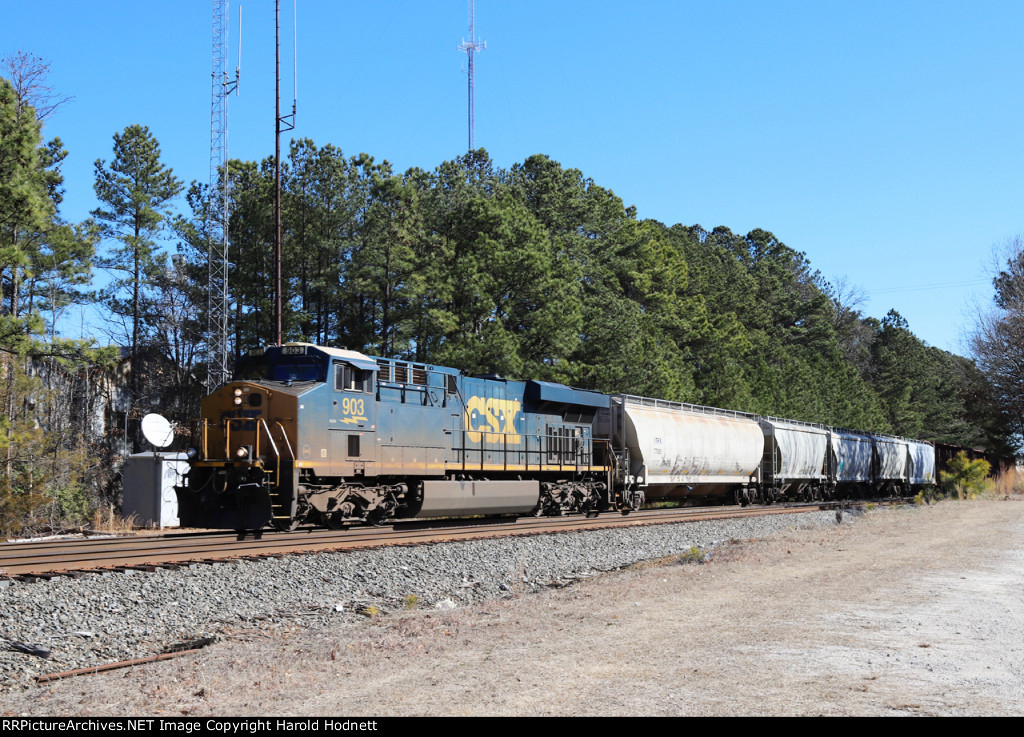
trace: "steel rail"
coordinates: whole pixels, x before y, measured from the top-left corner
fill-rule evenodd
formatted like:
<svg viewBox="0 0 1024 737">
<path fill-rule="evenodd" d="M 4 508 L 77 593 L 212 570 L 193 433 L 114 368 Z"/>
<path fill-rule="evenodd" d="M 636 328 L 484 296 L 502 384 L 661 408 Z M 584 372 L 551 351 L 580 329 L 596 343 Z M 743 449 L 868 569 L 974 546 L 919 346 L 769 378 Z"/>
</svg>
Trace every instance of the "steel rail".
<svg viewBox="0 0 1024 737">
<path fill-rule="evenodd" d="M 330 552 L 399 545 L 403 546 L 498 537 L 532 535 L 748 516 L 796 513 L 821 510 L 825 505 L 809 504 L 752 508 L 730 507 L 704 507 L 644 511 L 627 516 L 608 514 L 597 517 L 518 518 L 506 521 L 484 520 L 454 526 L 444 520 L 432 525 L 422 521 L 395 524 L 390 527 L 356 527 L 346 530 L 303 530 L 284 533 L 268 532 L 257 538 L 240 539 L 234 534 L 197 535 L 180 533 L 66 541 L 26 542 L 0 544 L 0 577 L 43 577 L 109 570 L 168 567 L 242 559 L 254 559 L 302 553 Z"/>
</svg>

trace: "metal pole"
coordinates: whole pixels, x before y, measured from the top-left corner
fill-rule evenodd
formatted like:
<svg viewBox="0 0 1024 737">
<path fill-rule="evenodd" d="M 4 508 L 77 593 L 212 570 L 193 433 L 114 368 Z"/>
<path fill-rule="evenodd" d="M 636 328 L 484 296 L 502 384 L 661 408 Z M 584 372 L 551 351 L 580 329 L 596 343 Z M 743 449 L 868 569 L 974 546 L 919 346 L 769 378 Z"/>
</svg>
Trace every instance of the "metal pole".
<svg viewBox="0 0 1024 737">
<path fill-rule="evenodd" d="M 281 180 L 280 147 L 281 122 L 280 107 L 280 37 L 279 8 L 280 0 L 275 0 L 275 115 L 275 224 L 276 228 L 275 249 L 275 345 L 282 345 L 282 276 L 281 272 L 282 256 L 281 215 Z"/>
</svg>

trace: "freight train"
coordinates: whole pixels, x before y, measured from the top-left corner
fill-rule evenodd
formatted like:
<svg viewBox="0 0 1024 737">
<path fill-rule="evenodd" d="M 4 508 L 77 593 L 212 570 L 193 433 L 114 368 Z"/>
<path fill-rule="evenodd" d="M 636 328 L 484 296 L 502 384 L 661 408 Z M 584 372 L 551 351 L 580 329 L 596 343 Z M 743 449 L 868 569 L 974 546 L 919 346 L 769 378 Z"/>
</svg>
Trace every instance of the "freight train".
<svg viewBox="0 0 1024 737">
<path fill-rule="evenodd" d="M 495 375 L 468 376 L 459 370 L 404 360 L 370 357 L 358 352 L 301 342 L 252 351 L 237 364 L 234 379 L 205 398 L 191 434 L 190 470 L 176 488 L 182 526 L 258 531 L 268 524 L 286 530 L 305 523 L 336 527 L 397 519 L 483 515 L 557 515 L 617 511 L 625 515 L 651 501 L 763 503 L 785 499 L 824 500 L 838 497 L 903 494 L 935 482 L 935 448 L 927 442 L 624 394 L 610 395 L 544 381 L 514 381 Z"/>
</svg>

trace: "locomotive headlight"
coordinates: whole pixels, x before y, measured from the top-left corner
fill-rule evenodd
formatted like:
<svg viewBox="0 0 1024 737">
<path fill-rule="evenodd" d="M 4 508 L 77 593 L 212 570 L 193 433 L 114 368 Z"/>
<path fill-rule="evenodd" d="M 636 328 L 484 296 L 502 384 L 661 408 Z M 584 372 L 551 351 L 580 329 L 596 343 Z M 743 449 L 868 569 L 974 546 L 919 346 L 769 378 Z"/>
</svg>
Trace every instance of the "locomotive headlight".
<svg viewBox="0 0 1024 737">
<path fill-rule="evenodd" d="M 233 405 L 242 405 L 242 395 L 243 393 L 241 388 L 235 388 L 234 390 Z"/>
<path fill-rule="evenodd" d="M 242 445 L 237 447 L 235 451 L 235 456 L 239 459 L 243 459 L 248 458 L 250 454 L 250 450 L 249 446 Z"/>
</svg>

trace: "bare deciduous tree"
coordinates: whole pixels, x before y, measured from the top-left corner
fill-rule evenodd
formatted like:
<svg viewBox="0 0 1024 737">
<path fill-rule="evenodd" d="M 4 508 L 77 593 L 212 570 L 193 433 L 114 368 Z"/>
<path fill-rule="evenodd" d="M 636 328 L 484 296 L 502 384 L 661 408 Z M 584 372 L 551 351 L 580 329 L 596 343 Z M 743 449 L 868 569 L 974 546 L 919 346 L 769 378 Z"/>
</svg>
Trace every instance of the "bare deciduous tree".
<svg viewBox="0 0 1024 737">
<path fill-rule="evenodd" d="M 980 314 L 971 343 L 971 349 L 978 366 L 991 382 L 1017 436 L 1024 436 L 1024 238 L 1018 236 L 1007 242 L 993 281 L 995 289 L 994 306 Z"/>
<path fill-rule="evenodd" d="M 47 83 L 50 70 L 50 63 L 39 57 L 22 50 L 19 50 L 4 57 L 0 62 L 0 75 L 8 80 L 16 94 L 20 105 L 31 105 L 34 109 L 38 120 L 43 121 L 60 107 L 74 98 L 59 93 Z"/>
</svg>

